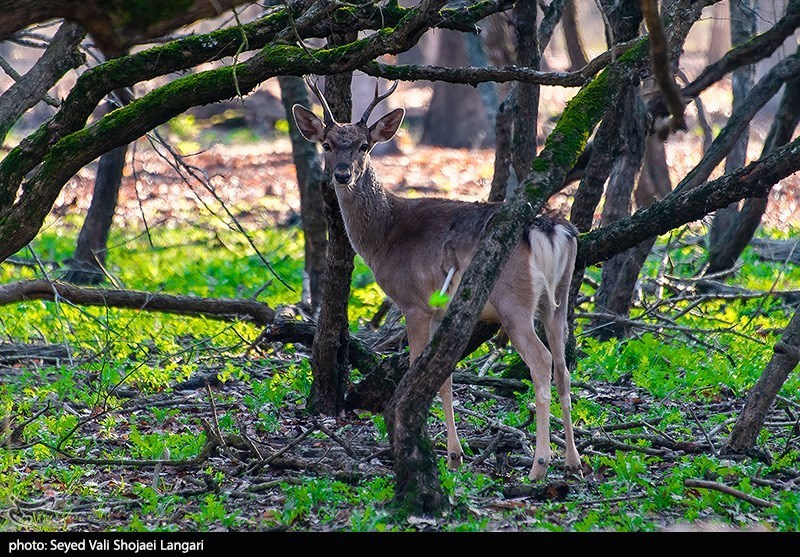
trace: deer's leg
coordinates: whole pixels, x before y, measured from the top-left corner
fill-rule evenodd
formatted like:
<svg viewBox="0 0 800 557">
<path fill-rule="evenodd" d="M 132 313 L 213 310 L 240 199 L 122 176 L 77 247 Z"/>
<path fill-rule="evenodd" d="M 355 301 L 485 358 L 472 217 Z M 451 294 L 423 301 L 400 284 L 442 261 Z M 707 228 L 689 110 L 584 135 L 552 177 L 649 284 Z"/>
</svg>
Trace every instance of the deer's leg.
<svg viewBox="0 0 800 557">
<path fill-rule="evenodd" d="M 543 480 L 546 476 L 551 457 L 549 425 L 551 394 L 551 378 L 552 356 L 536 334 L 530 313 L 517 311 L 521 314 L 511 320 L 504 320 L 503 324 L 512 343 L 529 368 L 535 392 L 536 440 L 533 464 L 529 476 L 532 480 Z"/>
<path fill-rule="evenodd" d="M 410 359 L 411 364 L 417 359 L 428 343 L 433 332 L 438 328 L 439 322 L 432 319 L 431 314 L 420 312 L 407 312 L 405 316 L 409 343 Z M 452 389 L 452 377 L 448 377 L 439 390 L 445 416 L 445 422 L 447 430 L 447 463 L 450 468 L 458 468 L 462 462 L 462 448 L 457 434 L 454 417 Z"/>
<path fill-rule="evenodd" d="M 553 376 L 561 407 L 565 433 L 565 462 L 567 470 L 574 474 L 581 475 L 581 465 L 580 458 L 575 444 L 573 428 L 571 421 L 570 375 L 566 365 L 565 352 L 565 345 L 567 332 L 566 311 L 568 301 L 564 300 L 554 312 L 547 308 L 543 313 L 543 324 L 552 356 L 553 362 Z"/>
<path fill-rule="evenodd" d="M 452 469 L 456 469 L 461 466 L 463 453 L 456 429 L 454 414 L 453 401 L 452 374 L 445 381 L 439 390 L 439 394 L 442 402 L 447 432 L 447 465 Z M 430 333 L 431 338 L 441 323 L 441 320 L 435 317 L 431 320 Z"/>
</svg>

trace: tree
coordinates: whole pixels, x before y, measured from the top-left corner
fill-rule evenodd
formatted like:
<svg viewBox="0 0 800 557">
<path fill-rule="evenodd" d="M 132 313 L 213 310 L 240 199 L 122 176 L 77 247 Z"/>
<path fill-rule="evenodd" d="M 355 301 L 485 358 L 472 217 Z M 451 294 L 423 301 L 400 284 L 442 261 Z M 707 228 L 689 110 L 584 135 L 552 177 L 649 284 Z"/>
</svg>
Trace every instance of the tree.
<svg viewBox="0 0 800 557">
<path fill-rule="evenodd" d="M 730 169 L 722 177 L 709 181 L 710 173 L 729 152 L 753 115 L 785 84 L 800 76 L 800 55 L 794 54 L 777 63 L 750 91 L 698 164 L 670 193 L 628 216 L 624 210 L 592 231 L 591 216 L 601 199 L 606 176 L 613 176 L 610 195 L 629 203 L 633 183 L 654 138 L 663 140 L 682 126 L 684 104 L 734 70 L 769 56 L 800 24 L 799 0 L 790 0 L 785 16 L 767 31 L 734 48 L 679 91 L 669 70 L 679 59 L 685 38 L 710 1 L 674 0 L 664 3 L 660 15 L 653 1 L 644 0 L 649 35 L 640 35 L 637 5 L 627 2 L 625 15 L 617 13 L 619 2 L 601 2 L 609 26 L 609 49 L 575 73 L 542 72 L 537 60 L 564 8 L 561 0 L 550 4 L 536 33 L 517 36 L 517 66 L 457 68 L 379 63 L 379 57 L 408 50 L 432 27 L 470 33 L 484 17 L 510 9 L 520 28 L 535 21 L 536 3 L 489 0 L 447 7 L 444 0 L 427 0 L 407 9 L 394 3 L 354 6 L 304 1 L 275 8 L 253 21 L 175 40 L 110 60 L 84 72 L 49 121 L 11 150 L 0 163 L 0 261 L 10 256 L 35 237 L 64 183 L 81 167 L 113 149 L 125 145 L 193 106 L 245 94 L 269 77 L 324 75 L 328 96 L 342 120 L 349 118 L 348 79 L 354 69 L 385 79 L 427 80 L 476 85 L 488 82 L 517 82 L 511 113 L 511 139 L 497 142 L 511 151 L 496 158 L 513 169 L 518 184 L 494 218 L 431 343 L 398 382 L 384 413 L 394 458 L 397 504 L 412 512 L 436 513 L 447 507 L 439 483 L 434 451 L 425 426 L 434 396 L 468 346 L 467 329 L 474 330 L 481 309 L 513 245 L 532 216 L 574 176 L 583 176 L 572 214 L 581 227 L 578 268 L 606 261 L 632 247 L 652 245 L 655 237 L 744 198 L 764 198 L 775 183 L 800 168 L 800 140 L 784 139 L 749 165 Z M 343 388 L 358 347 L 346 329 L 346 305 L 353 254 L 338 223 L 334 204 L 326 200 L 329 239 L 326 277 L 312 355 L 316 389 L 312 404 L 319 412 L 338 413 L 343 407 Z M 535 148 L 540 84 L 580 88 L 537 153 Z M 126 3 L 87 3 L 87 8 L 114 7 L 101 21 L 114 23 L 110 33 L 77 9 L 95 40 L 120 48 L 129 46 L 125 32 L 138 37 L 159 25 L 143 20 L 131 30 L 118 15 Z M 216 64 L 192 74 L 170 78 L 138 98 L 94 120 L 89 119 L 103 99 L 113 91 L 210 63 Z M 658 92 L 645 101 L 637 89 L 643 80 L 653 77 Z M 10 4 L 7 11 L 23 22 L 34 22 Z M 313 47 L 300 40 L 330 38 L 325 46 Z M 76 8 L 75 2 L 53 0 L 51 6 Z M 377 365 L 370 355 L 359 360 L 365 367 Z M 33 14 L 47 2 L 27 2 Z M 625 272 L 638 275 L 640 262 Z M 4 19 L 0 34 L 11 32 Z M 502 194 L 511 189 L 500 178 Z"/>
</svg>

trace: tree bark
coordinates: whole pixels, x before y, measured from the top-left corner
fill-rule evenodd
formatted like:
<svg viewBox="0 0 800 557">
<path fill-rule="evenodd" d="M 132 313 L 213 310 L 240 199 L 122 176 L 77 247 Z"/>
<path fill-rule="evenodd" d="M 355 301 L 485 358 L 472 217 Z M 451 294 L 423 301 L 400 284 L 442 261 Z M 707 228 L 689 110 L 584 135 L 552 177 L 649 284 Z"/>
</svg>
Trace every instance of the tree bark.
<svg viewBox="0 0 800 557">
<path fill-rule="evenodd" d="M 778 393 L 792 371 L 800 361 L 800 309 L 798 309 L 789 323 L 782 333 L 780 341 L 774 346 L 774 353 L 763 373 L 748 394 L 745 404 L 732 430 L 731 434 L 721 452 L 726 453 L 747 453 L 754 449 L 758 434 L 763 426 L 768 412 Z"/>
<path fill-rule="evenodd" d="M 29 109 L 37 104 L 68 70 L 76 68 L 85 63 L 85 58 L 78 48 L 87 33 L 78 24 L 71 22 L 63 22 L 53 37 L 44 53 L 31 69 L 6 91 L 0 97 L 0 147 L 8 132 L 18 119 Z"/>
<path fill-rule="evenodd" d="M 315 313 L 322 301 L 322 286 L 326 263 L 327 241 L 326 223 L 322 195 L 323 172 L 322 163 L 316 145 L 302 137 L 292 115 L 292 107 L 295 103 L 310 108 L 306 86 L 302 78 L 291 76 L 282 76 L 278 78 L 281 91 L 282 100 L 286 113 L 292 147 L 292 153 L 299 187 L 302 225 L 304 236 L 304 287 L 303 300 L 307 302 Z"/>
<path fill-rule="evenodd" d="M 37 279 L 0 285 L 0 306 L 27 300 L 59 300 L 78 305 L 122 308 L 146 311 L 153 311 L 203 317 L 228 321 L 242 320 L 251 322 L 259 326 L 266 326 L 274 320 L 275 311 L 266 304 L 255 300 L 244 299 L 204 298 L 140 291 L 79 287 L 55 281 Z"/>
<path fill-rule="evenodd" d="M 355 253 L 347 236 L 335 191 L 326 168 L 326 175 L 321 186 L 328 231 L 328 242 L 322 300 L 316 333 L 314 338 L 311 363 L 313 379 L 308 407 L 313 412 L 336 416 L 345 409 L 345 395 L 347 382 L 349 378 L 348 356 L 349 324 L 347 312 Z M 351 85 L 352 72 L 348 72 L 326 77 L 324 94 L 336 120 L 342 122 L 350 122 L 352 108 Z M 330 42 L 334 44 L 355 40 L 356 36 L 354 32 L 351 36 L 331 38 Z"/>
<path fill-rule="evenodd" d="M 518 181 L 524 179 L 530 172 L 537 149 L 539 98 L 540 89 L 538 85 L 526 83 L 516 83 L 515 108 L 513 120 L 512 151 L 512 165 Z M 517 65 L 529 67 L 539 70 L 540 58 L 536 22 L 537 8 L 535 0 L 518 0 L 512 12 L 512 19 L 515 30 Z"/>
<path fill-rule="evenodd" d="M 107 242 L 116 208 L 128 146 L 124 145 L 111 150 L 101 156 L 99 161 L 92 198 L 84 223 L 79 233 L 74 253 L 68 263 L 70 268 L 63 278 L 69 283 L 90 285 L 102 283 L 106 277 L 105 265 L 107 253 Z"/>
<path fill-rule="evenodd" d="M 610 175 L 601 222 L 605 226 L 630 214 L 632 194 L 635 181 L 644 157 L 647 114 L 638 92 L 638 88 L 630 87 L 621 100 L 626 108 L 622 132 L 625 139 L 625 152 L 615 163 Z M 626 317 L 629 313 L 640 268 L 652 246 L 652 242 L 648 241 L 625 252 L 615 255 L 603 265 L 601 283 L 595 295 L 594 305 L 597 311 Z M 612 337 L 624 337 L 627 331 L 623 323 L 596 317 L 591 323 L 592 335 L 599 339 L 606 340 Z"/>
<path fill-rule="evenodd" d="M 626 111 L 626 104 L 620 101 L 623 96 L 622 93 L 616 102 L 612 102 L 603 117 L 591 146 L 589 158 L 583 176 L 575 193 L 570 215 L 570 222 L 581 232 L 588 232 L 593 226 L 595 213 L 604 191 L 606 183 L 614 162 L 624 147 L 625 140 L 621 133 Z M 571 279 L 568 312 L 567 311 L 568 332 L 566 355 L 568 368 L 573 370 L 576 363 L 575 353 L 577 345 L 574 328 L 574 315 L 578 297 L 585 273 L 585 266 L 576 265 Z M 624 88 L 631 88 L 632 84 L 624 84 Z"/>
</svg>

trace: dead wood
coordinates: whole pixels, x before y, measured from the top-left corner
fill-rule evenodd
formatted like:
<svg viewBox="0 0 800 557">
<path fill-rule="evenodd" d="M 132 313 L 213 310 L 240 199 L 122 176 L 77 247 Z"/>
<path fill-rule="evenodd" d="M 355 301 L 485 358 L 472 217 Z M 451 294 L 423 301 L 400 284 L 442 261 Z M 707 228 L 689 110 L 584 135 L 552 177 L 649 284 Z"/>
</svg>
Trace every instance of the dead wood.
<svg viewBox="0 0 800 557">
<path fill-rule="evenodd" d="M 80 287 L 44 279 L 36 279 L 0 285 L 0 305 L 6 305 L 23 301 L 36 299 L 62 302 L 75 305 L 111 307 L 197 316 L 226 321 L 247 321 L 260 326 L 265 326 L 272 322 L 276 312 L 265 303 L 247 299 L 215 298 L 204 298 L 192 296 L 167 294 L 143 291 Z"/>
<path fill-rule="evenodd" d="M 60 344 L 42 344 L 38 343 L 34 344 L 16 343 L 0 343 L 0 364 L 9 365 L 19 363 L 26 360 L 40 360 L 50 362 L 69 359 L 71 352 L 67 346 Z"/>
<path fill-rule="evenodd" d="M 800 245 L 797 240 L 775 240 L 769 239 L 755 238 L 751 240 L 751 244 L 758 257 L 766 261 L 775 261 L 783 263 L 786 262 L 800 265 Z"/>
</svg>

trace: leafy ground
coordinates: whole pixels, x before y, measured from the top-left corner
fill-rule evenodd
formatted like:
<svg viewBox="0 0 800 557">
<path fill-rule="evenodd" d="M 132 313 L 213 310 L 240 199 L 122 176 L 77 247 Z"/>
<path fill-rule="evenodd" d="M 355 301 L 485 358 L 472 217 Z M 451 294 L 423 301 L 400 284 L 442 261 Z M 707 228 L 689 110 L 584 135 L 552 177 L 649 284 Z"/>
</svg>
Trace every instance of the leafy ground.
<svg viewBox="0 0 800 557">
<path fill-rule="evenodd" d="M 590 336 L 591 298 L 600 270 L 590 270 L 576 324 L 580 354 L 572 391 L 578 445 L 584 460 L 584 479 L 566 478 L 558 458 L 545 485 L 531 485 L 527 479 L 533 436 L 530 392 L 524 379 L 514 379 L 515 354 L 489 342 L 460 365 L 455 387 L 457 420 L 468 457 L 459 472 L 441 468 L 441 481 L 452 503 L 452 512 L 439 518 L 395 517 L 389 504 L 393 491 L 392 466 L 382 417 L 365 412 L 315 419 L 304 410 L 310 386 L 309 347 L 298 344 L 253 345 L 260 331 L 251 325 L 136 311 L 92 308 L 36 301 L 4 306 L 0 322 L 0 415 L 5 416 L 0 453 L 0 530 L 148 530 L 441 531 L 484 530 L 648 531 L 699 523 L 787 531 L 800 531 L 800 381 L 796 373 L 787 381 L 760 437 L 764 459 L 731 460 L 717 456 L 749 389 L 764 368 L 779 334 L 795 309 L 775 293 L 800 289 L 800 269 L 788 263 L 765 261 L 748 248 L 737 275 L 727 283 L 742 289 L 735 297 L 713 297 L 697 293 L 690 278 L 703 265 L 702 226 L 696 225 L 663 237 L 649 260 L 638 293 L 631 338 L 601 343 Z M 243 145 L 218 145 L 186 161 L 204 169 L 210 180 L 184 182 L 145 140 L 139 142 L 123 190 L 107 265 L 115 283 L 126 288 L 215 297 L 250 297 L 288 309 L 299 297 L 303 240 L 290 212 L 298 207 L 286 139 Z M 485 197 L 492 170 L 491 151 L 408 150 L 377 160 L 388 186 L 407 195 L 439 194 L 474 199 Z M 41 276 L 58 277 L 73 248 L 79 225 L 73 215 L 86 212 L 93 170 L 89 167 L 65 189 L 47 225 L 32 246 L 0 266 L 0 283 Z M 798 233 L 797 176 L 774 188 L 763 236 L 790 239 Z M 373 339 L 367 326 L 384 297 L 360 261 L 354 277 L 350 313 L 352 331 Z M 689 134 L 669 145 L 669 161 L 676 178 L 696 161 L 700 136 Z M 443 463 L 444 437 L 440 407 L 433 406 L 430 429 Z M 740 490 L 734 495 L 692 484 L 695 479 Z M 552 418 L 553 443 L 559 457 L 561 423 Z M 169 130 L 177 144 L 188 122 L 176 122 Z M 294 290 L 287 289 L 266 270 L 262 256 Z M 32 355 L 21 357 L 12 342 L 36 346 Z M 222 203 L 246 230 L 249 239 L 233 228 Z"/>
</svg>

